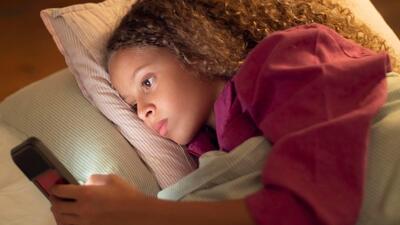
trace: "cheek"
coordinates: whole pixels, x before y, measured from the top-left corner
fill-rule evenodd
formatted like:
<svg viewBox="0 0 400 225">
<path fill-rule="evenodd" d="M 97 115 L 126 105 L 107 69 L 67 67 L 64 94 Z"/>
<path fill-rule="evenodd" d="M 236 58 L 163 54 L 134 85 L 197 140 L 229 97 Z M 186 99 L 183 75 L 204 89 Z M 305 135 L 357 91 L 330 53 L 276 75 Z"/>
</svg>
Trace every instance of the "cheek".
<svg viewBox="0 0 400 225">
<path fill-rule="evenodd" d="M 191 141 L 201 127 L 206 123 L 207 117 L 209 113 L 209 104 L 204 99 L 192 92 L 193 93 L 181 93 L 170 100 L 168 105 L 166 104 L 168 115 L 170 119 L 171 124 L 169 125 L 171 129 L 169 138 L 176 142 L 180 144 L 186 144 Z"/>
<path fill-rule="evenodd" d="M 167 137 L 173 141 L 181 145 L 186 145 L 191 142 L 193 138 L 194 138 L 198 131 L 201 126 L 199 128 L 200 123 L 195 123 L 191 117 L 185 117 L 182 115 L 176 120 L 172 120 L 177 122 L 174 125 L 170 126 L 170 130 Z"/>
<path fill-rule="evenodd" d="M 182 144 L 186 144 L 190 142 L 194 137 L 202 126 L 204 125 L 204 121 L 200 119 L 200 118 L 196 112 L 194 112 L 188 108 L 186 108 L 186 110 L 177 115 L 176 120 L 176 124 L 177 126 L 172 130 L 171 134 L 175 134 L 174 138 L 179 140 L 178 143 Z"/>
<path fill-rule="evenodd" d="M 160 116 L 169 119 L 169 130 L 167 137 L 180 144 L 187 144 L 197 133 L 200 128 L 205 124 L 212 109 L 213 105 L 211 93 L 208 86 L 187 74 L 180 75 L 180 73 L 173 73 L 177 75 L 171 79 L 160 79 L 160 84 L 157 97 L 160 110 Z"/>
</svg>

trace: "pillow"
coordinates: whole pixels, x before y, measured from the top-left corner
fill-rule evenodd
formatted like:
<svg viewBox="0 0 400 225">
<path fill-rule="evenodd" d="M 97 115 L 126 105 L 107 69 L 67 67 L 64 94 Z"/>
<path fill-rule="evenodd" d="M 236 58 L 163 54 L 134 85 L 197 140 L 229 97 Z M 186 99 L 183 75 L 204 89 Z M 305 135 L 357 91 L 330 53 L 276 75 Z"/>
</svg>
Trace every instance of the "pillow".
<svg viewBox="0 0 400 225">
<path fill-rule="evenodd" d="M 132 112 L 130 107 L 121 99 L 116 91 L 111 88 L 109 77 L 102 64 L 104 47 L 109 36 L 119 20 L 127 11 L 134 2 L 133 0 L 110 0 L 95 4 L 91 3 L 76 5 L 59 9 L 48 9 L 41 11 L 41 16 L 46 26 L 52 35 L 59 49 L 64 56 L 68 66 L 73 73 L 84 96 L 110 120 L 115 124 L 125 138 L 136 148 L 138 153 L 154 174 L 159 184 L 163 188 L 173 184 L 178 180 L 195 169 L 196 165 L 194 161 L 183 147 L 156 135 L 153 131 L 145 126 Z"/>
<path fill-rule="evenodd" d="M 375 116 L 370 131 L 370 140 L 368 146 L 368 153 L 366 179 L 364 195 L 362 207 L 357 225 L 378 224 L 382 225 L 387 224 L 400 224 L 400 191 L 400 142 L 399 138 L 400 128 L 400 75 L 395 73 L 390 73 L 387 75 L 388 95 L 385 103 Z"/>
<path fill-rule="evenodd" d="M 392 63 L 397 63 L 392 67 L 396 72 L 400 72 L 400 41 L 394 32 L 388 25 L 385 21 L 380 13 L 379 13 L 370 0 L 336 0 L 337 2 L 351 10 L 357 19 L 366 25 L 375 33 L 379 36 L 386 40 L 387 44 L 393 49 L 393 51 L 390 56 L 395 58 L 396 62 L 392 61 Z"/>
<path fill-rule="evenodd" d="M 136 152 L 111 123 L 94 107 L 82 96 L 71 73 L 67 70 L 63 70 L 43 80 L 34 83 L 13 94 L 0 103 L 0 119 L 6 124 L 27 136 L 35 136 L 42 140 L 78 181 L 85 182 L 92 173 L 106 174 L 113 173 L 121 176 L 144 192 L 150 195 L 155 195 L 160 189 L 155 178 L 138 156 Z"/>
<path fill-rule="evenodd" d="M 55 225 L 54 217 L 50 210 L 50 203 L 33 183 L 29 181 L 20 169 L 15 164 L 11 159 L 10 150 L 22 142 L 27 136 L 0 121 L 0 171 L 2 171 L 0 174 L 0 217 L 1 224 L 14 225 Z"/>
<path fill-rule="evenodd" d="M 194 169 L 194 163 L 183 148 L 156 135 L 148 128 L 131 112 L 130 108 L 111 87 L 109 77 L 103 64 L 104 47 L 109 36 L 125 13 L 136 0 L 108 0 L 97 4 L 81 4 L 59 9 L 48 9 L 41 11 L 41 16 L 47 28 L 53 37 L 60 51 L 64 55 L 67 65 L 73 73 L 85 97 L 94 105 L 109 119 L 114 123 L 131 144 L 135 146 L 140 156 L 153 171 L 162 188 L 174 183 L 179 179 Z M 336 0 L 341 4 L 350 7 L 355 12 L 356 16 L 384 38 L 398 50 L 396 54 L 400 55 L 400 41 L 368 0 Z"/>
</svg>

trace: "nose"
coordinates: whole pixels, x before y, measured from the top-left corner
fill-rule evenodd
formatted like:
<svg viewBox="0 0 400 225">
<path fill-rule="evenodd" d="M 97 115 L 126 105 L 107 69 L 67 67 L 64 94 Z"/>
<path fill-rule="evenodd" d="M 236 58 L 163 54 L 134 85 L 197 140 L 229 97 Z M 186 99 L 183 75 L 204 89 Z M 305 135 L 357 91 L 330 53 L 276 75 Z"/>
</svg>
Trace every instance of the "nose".
<svg viewBox="0 0 400 225">
<path fill-rule="evenodd" d="M 137 102 L 137 105 L 138 117 L 142 120 L 147 123 L 150 117 L 154 115 L 155 111 L 155 106 L 152 104 L 142 103 Z"/>
</svg>

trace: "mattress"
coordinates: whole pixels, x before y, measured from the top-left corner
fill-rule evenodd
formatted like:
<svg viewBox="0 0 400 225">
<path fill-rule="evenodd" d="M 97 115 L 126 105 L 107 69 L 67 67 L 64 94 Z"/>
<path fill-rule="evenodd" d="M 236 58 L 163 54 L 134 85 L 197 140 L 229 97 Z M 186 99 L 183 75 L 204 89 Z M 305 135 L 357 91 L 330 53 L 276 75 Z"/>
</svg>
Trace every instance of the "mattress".
<svg viewBox="0 0 400 225">
<path fill-rule="evenodd" d="M 0 202 L 0 225 L 57 225 L 50 210 L 51 206 L 49 202 L 32 183 L 24 175 L 11 160 L 10 150 L 27 138 L 27 137 L 10 126 L 1 121 L 0 122 Z"/>
</svg>

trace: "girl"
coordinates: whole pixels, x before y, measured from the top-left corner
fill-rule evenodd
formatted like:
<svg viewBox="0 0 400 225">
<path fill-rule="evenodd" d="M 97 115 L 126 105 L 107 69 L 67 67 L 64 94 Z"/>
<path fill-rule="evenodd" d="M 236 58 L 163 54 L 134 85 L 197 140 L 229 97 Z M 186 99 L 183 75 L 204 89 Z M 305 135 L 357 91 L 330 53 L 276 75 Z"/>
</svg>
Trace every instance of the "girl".
<svg viewBox="0 0 400 225">
<path fill-rule="evenodd" d="M 250 137 L 264 135 L 274 146 L 263 171 L 263 189 L 243 199 L 214 202 L 172 202 L 145 196 L 119 177 L 112 175 L 92 175 L 84 186 L 60 185 L 53 188 L 52 209 L 58 224 L 95 225 L 127 224 L 355 224 L 361 206 L 366 148 L 370 121 L 385 99 L 385 73 L 391 69 L 386 54 L 378 54 L 340 36 L 330 28 L 318 24 L 302 25 L 316 22 L 325 24 L 371 48 L 380 49 L 385 44 L 364 28 L 362 37 L 354 31 L 357 27 L 341 14 L 347 14 L 346 10 L 324 1 L 309 3 L 305 1 L 271 1 L 167 0 L 163 1 L 145 0 L 135 4 L 112 35 L 107 46 L 107 64 L 113 86 L 144 122 L 162 136 L 186 146 L 195 159 L 206 151 L 217 149 L 229 152 Z M 75 201 L 63 201 L 59 198 L 73 199 Z"/>
</svg>

